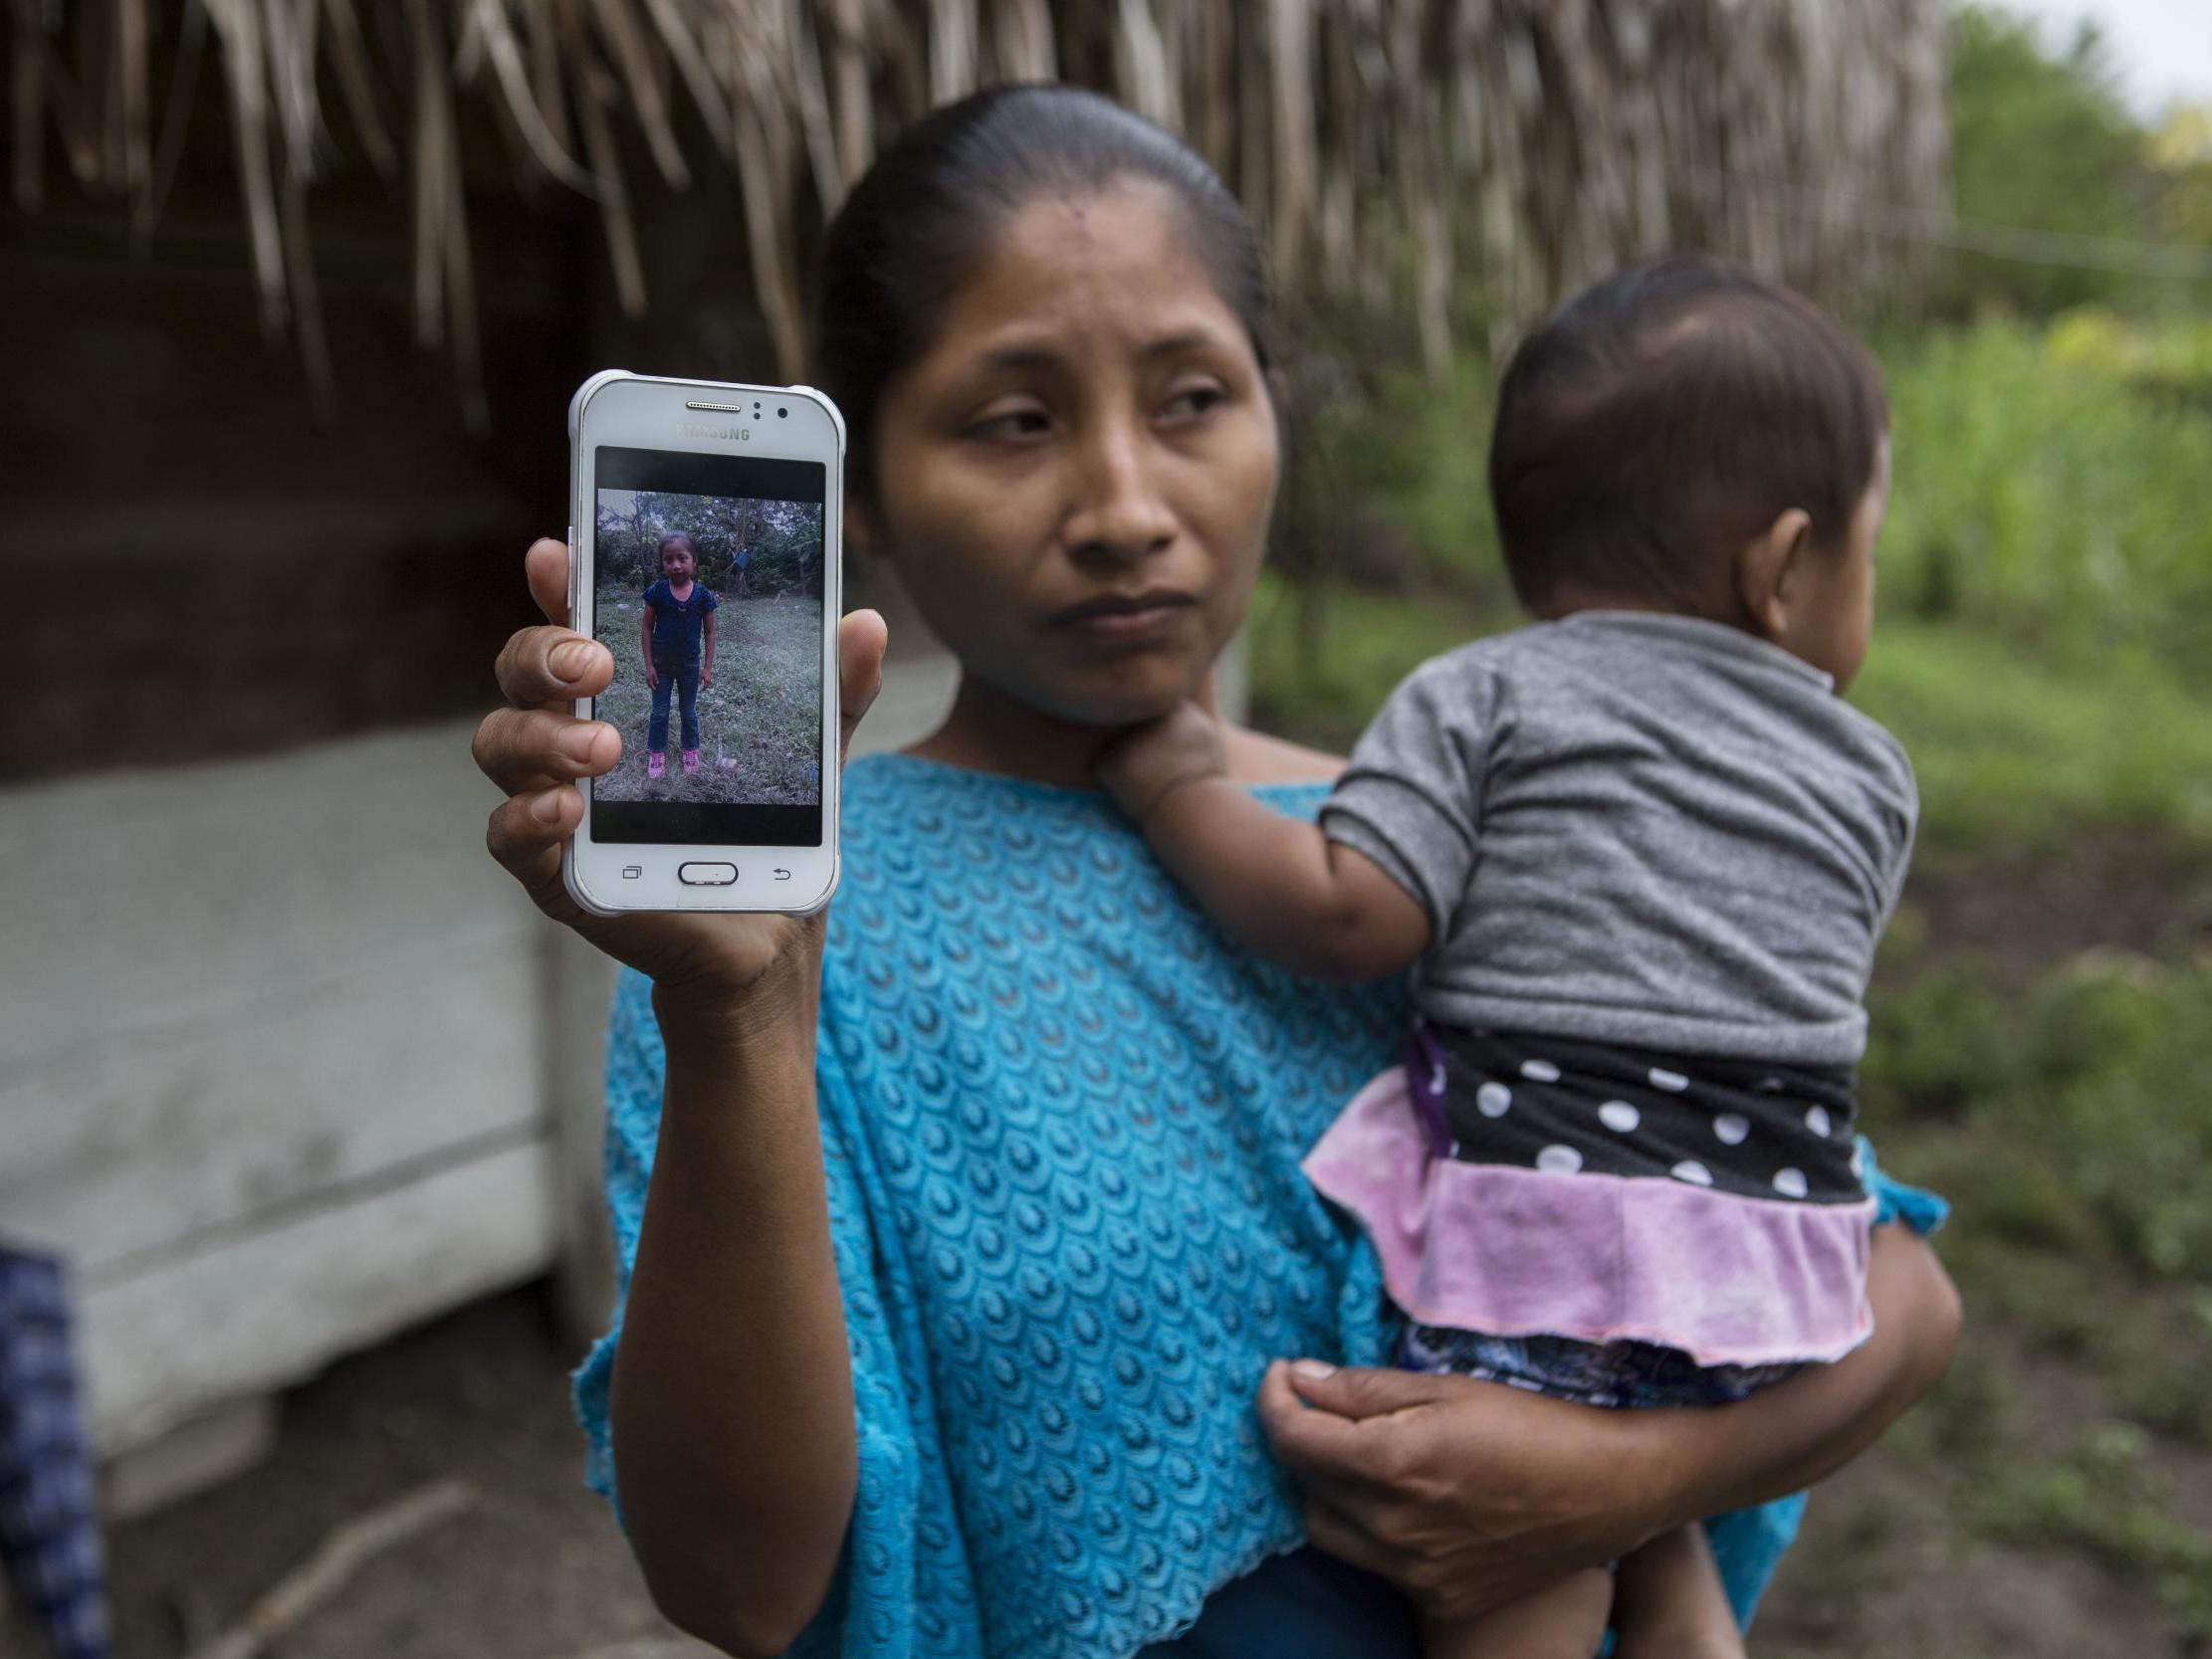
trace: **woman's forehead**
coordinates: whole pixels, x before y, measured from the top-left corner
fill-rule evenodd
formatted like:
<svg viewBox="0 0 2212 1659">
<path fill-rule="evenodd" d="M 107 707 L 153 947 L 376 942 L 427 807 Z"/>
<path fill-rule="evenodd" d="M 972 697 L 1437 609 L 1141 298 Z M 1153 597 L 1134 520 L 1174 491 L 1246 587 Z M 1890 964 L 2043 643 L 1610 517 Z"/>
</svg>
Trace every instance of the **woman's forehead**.
<svg viewBox="0 0 2212 1659">
<path fill-rule="evenodd" d="M 1193 236 L 1189 216 L 1170 190 L 1147 181 L 1128 181 L 1098 193 L 1043 196 L 1019 208 L 997 229 L 983 260 L 949 298 L 936 337 L 919 365 L 948 370 L 990 359 L 1063 353 L 1078 342 L 1094 347 L 1105 342 L 1138 354 L 1204 342 L 1246 345 L 1245 329 L 1217 289 Z"/>
</svg>

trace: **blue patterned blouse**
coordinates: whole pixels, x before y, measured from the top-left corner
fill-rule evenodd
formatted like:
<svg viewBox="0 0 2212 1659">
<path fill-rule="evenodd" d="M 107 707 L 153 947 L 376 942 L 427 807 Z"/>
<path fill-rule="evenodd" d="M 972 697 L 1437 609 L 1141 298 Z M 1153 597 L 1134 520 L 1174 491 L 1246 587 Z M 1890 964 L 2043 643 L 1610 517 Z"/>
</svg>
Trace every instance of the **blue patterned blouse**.
<svg viewBox="0 0 2212 1659">
<path fill-rule="evenodd" d="M 1262 1368 L 1278 1355 L 1382 1363 L 1388 1316 L 1372 1251 L 1305 1181 L 1298 1160 L 1361 1082 L 1392 1062 L 1406 1012 L 1401 985 L 1348 992 L 1296 979 L 1237 952 L 1185 898 L 1103 795 L 1013 781 L 896 755 L 853 764 L 844 777 L 842 885 L 830 912 L 820 1014 L 819 1097 L 829 1213 L 850 1341 L 857 1414 L 858 1496 L 836 1587 L 795 1652 L 885 1659 L 1127 1655 L 1189 1627 L 1211 1592 L 1302 1539 L 1294 1487 L 1268 1457 L 1252 1403 Z M 656 1139 L 664 1058 L 644 979 L 625 972 L 614 1007 L 608 1067 L 607 1189 L 625 1288 Z M 1717 1522 L 1715 1553 L 1746 1617 L 1795 1532 L 1802 1499 Z M 575 1379 L 594 1487 L 612 1494 L 605 1406 L 621 1311 Z M 1293 785 L 1258 792 L 1283 811 L 1310 817 L 1325 789 Z"/>
</svg>

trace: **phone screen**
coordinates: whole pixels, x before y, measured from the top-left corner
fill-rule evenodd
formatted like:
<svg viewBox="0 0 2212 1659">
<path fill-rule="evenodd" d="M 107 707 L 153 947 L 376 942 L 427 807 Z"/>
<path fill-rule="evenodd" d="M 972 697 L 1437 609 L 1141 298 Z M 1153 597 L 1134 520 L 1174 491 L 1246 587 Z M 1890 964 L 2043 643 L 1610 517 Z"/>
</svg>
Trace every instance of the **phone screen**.
<svg viewBox="0 0 2212 1659">
<path fill-rule="evenodd" d="M 620 730 L 624 752 L 615 770 L 592 781 L 592 840 L 602 843 L 803 847 L 821 845 L 825 467 L 821 463 L 602 446 L 594 449 L 594 635 L 614 656 L 615 676 L 592 712 Z"/>
</svg>

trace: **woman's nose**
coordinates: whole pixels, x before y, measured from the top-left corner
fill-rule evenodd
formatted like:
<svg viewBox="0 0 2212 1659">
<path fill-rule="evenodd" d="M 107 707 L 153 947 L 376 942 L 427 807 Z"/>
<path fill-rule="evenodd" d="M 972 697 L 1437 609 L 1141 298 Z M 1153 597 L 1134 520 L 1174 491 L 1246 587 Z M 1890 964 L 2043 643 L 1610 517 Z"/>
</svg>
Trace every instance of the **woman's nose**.
<svg viewBox="0 0 2212 1659">
<path fill-rule="evenodd" d="M 1162 493 L 1156 472 L 1157 460 L 1144 432 L 1119 423 L 1098 432 L 1081 451 L 1076 497 L 1065 533 L 1078 558 L 1120 564 L 1137 562 L 1171 544 L 1177 532 L 1177 521 Z"/>
</svg>

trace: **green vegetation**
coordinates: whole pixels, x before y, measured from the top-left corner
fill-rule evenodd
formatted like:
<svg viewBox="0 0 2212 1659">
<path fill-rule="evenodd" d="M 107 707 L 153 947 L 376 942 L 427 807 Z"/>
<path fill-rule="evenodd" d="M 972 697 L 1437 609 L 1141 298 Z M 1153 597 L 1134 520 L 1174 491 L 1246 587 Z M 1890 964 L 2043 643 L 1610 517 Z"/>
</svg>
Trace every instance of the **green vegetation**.
<svg viewBox="0 0 2212 1659">
<path fill-rule="evenodd" d="M 740 587 L 739 555 L 748 558 L 742 578 L 749 592 L 768 595 L 800 593 L 818 596 L 822 589 L 823 509 L 820 503 L 602 489 L 597 498 L 596 555 L 601 579 L 642 589 L 661 576 L 660 538 L 681 532 L 692 540 L 700 579 L 718 592 L 735 593 Z"/>
<path fill-rule="evenodd" d="M 2212 478 L 2212 371 L 2196 382 L 2194 399 L 2145 395 L 2138 364 L 2156 357 L 2178 378 L 2205 336 L 2202 326 L 2130 331 L 2108 315 L 2077 313 L 2046 327 L 1993 320 L 1896 342 L 1881 352 L 1891 399 L 1896 474 L 1890 522 L 1881 542 L 1880 572 L 1886 615 L 1965 622 L 2022 648 L 2042 664 L 2101 670 L 2111 657 L 2148 650 L 2212 685 L 2212 514 L 2206 513 L 2202 482 Z"/>
<path fill-rule="evenodd" d="M 1983 1573 L 1993 1603 L 2063 1559 L 2069 1579 L 2142 1615 L 2108 1650 L 2172 1655 L 2212 1648 L 2212 286 L 1975 260 L 1950 268 L 1927 315 L 1889 319 L 1871 336 L 1891 396 L 1896 484 L 1879 558 L 1879 629 L 1853 700 L 1905 741 L 1922 782 L 1923 822 L 1913 881 L 1885 941 L 1870 998 L 1874 1038 L 1861 1074 L 1865 1120 L 1890 1169 L 1943 1191 L 1956 1207 L 1940 1246 L 1970 1310 L 1966 1350 L 1939 1396 L 1815 1507 L 1816 1548 L 1799 1552 L 1775 1600 L 1782 1649 L 1803 1654 L 1999 1651 L 1982 1645 L 1899 1646 L 1878 1610 L 1920 1583 Z M 1429 656 L 1517 623 L 1483 490 L 1492 366 L 1471 356 L 1440 382 L 1388 374 L 1334 389 L 1302 427 L 1282 551 L 1255 606 L 1251 664 L 1254 716 L 1270 726 L 1333 748 L 1347 744 L 1402 675 Z M 2115 99 L 2095 43 L 2047 57 L 2024 28 L 1977 7 L 1959 22 L 1954 110 L 1962 213 L 2083 234 L 2212 241 L 2212 112 L 2141 130 Z"/>
<path fill-rule="evenodd" d="M 1962 217 L 2086 236 L 2127 238 L 2140 233 L 2144 188 L 2140 133 L 2122 102 L 2107 54 L 2094 33 L 2083 32 L 2059 57 L 2045 55 L 2031 21 L 1985 6 L 1962 7 L 1952 38 L 1952 81 L 1946 107 L 1953 133 L 1953 191 Z M 2113 274 L 1967 255 L 1951 269 L 1941 299 L 1950 311 L 1965 314 L 1997 305 L 2036 312 L 2112 297 L 2122 284 Z"/>
</svg>

